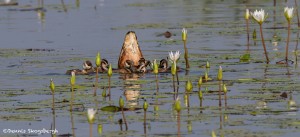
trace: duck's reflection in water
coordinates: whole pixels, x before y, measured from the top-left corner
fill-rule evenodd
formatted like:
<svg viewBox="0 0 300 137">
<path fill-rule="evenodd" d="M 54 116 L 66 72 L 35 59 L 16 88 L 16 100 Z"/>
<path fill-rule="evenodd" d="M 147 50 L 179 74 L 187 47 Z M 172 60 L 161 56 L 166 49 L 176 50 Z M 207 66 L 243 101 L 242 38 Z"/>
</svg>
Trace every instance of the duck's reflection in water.
<svg viewBox="0 0 300 137">
<path fill-rule="evenodd" d="M 124 74 L 123 76 L 125 88 L 124 86 L 124 93 L 128 107 L 129 108 L 133 107 L 138 105 L 138 100 L 140 93 L 141 85 L 136 83 L 138 83 L 138 80 L 142 74 L 138 74 L 135 73 L 131 74 Z"/>
</svg>

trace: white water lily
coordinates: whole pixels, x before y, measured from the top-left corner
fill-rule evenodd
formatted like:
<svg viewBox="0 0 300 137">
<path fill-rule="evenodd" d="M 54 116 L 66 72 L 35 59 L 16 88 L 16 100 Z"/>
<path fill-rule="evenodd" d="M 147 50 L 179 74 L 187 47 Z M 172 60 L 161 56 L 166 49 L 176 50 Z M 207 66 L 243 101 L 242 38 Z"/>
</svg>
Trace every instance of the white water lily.
<svg viewBox="0 0 300 137">
<path fill-rule="evenodd" d="M 290 21 L 291 20 L 293 16 L 293 12 L 294 8 L 292 7 L 293 8 L 285 7 L 284 10 L 284 14 L 287 20 Z"/>
<path fill-rule="evenodd" d="M 95 118 L 95 115 L 97 111 L 98 110 L 96 110 L 92 108 L 88 108 L 87 113 L 88 122 L 90 123 L 94 123 L 93 122 Z"/>
<path fill-rule="evenodd" d="M 268 17 L 268 13 L 264 13 L 266 12 L 262 9 L 261 10 L 257 11 L 259 10 L 255 10 L 254 12 L 251 12 L 252 17 L 261 25 L 266 19 Z"/>
<path fill-rule="evenodd" d="M 169 53 L 169 59 L 172 63 L 176 63 L 178 60 L 180 56 L 180 52 L 178 51 L 175 52 L 177 53 L 173 53 L 172 51 L 170 52 Z"/>
<path fill-rule="evenodd" d="M 246 9 L 245 18 L 247 21 L 249 19 L 250 15 L 249 9 Z"/>
</svg>

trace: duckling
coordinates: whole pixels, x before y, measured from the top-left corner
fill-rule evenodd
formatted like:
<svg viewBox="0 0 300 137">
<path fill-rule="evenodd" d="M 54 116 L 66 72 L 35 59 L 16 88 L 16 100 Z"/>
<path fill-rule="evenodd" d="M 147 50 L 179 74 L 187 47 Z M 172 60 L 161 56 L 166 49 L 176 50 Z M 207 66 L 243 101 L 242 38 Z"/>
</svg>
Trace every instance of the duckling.
<svg viewBox="0 0 300 137">
<path fill-rule="evenodd" d="M 160 62 L 158 69 L 159 69 L 158 72 L 161 73 L 167 72 L 171 72 L 171 67 L 172 66 L 168 67 L 168 61 L 166 59 L 162 59 Z M 183 71 L 182 70 L 180 67 L 176 66 L 177 70 L 176 68 L 177 72 Z"/>
<path fill-rule="evenodd" d="M 148 72 L 147 67 L 149 64 L 150 66 L 150 61 L 148 60 L 143 59 L 145 58 L 141 58 L 139 61 L 139 65 L 137 67 L 137 73 L 147 73 Z"/>
<path fill-rule="evenodd" d="M 83 68 L 83 70 L 77 69 L 67 70 L 66 74 L 69 75 L 71 75 L 71 72 L 74 71 L 76 75 L 86 75 L 90 74 L 94 72 L 94 69 L 92 65 L 91 61 L 88 60 L 84 62 L 82 66 Z"/>
<path fill-rule="evenodd" d="M 134 63 L 131 65 L 135 66 L 138 66 L 139 64 L 138 60 L 139 61 L 142 57 L 143 59 L 143 55 L 140 49 L 137 39 L 137 37 L 134 31 L 128 31 L 126 35 L 124 41 L 119 57 L 118 64 L 118 69 L 122 69 L 126 66 L 123 64 L 128 60 L 130 60 Z"/>
<path fill-rule="evenodd" d="M 124 67 L 121 69 L 119 69 L 119 73 L 132 73 L 136 72 L 136 67 L 133 66 L 133 64 L 134 64 L 132 60 L 126 60 L 124 63 Z"/>
<path fill-rule="evenodd" d="M 159 73 L 168 72 L 169 68 L 168 70 L 168 61 L 166 59 L 162 59 L 160 62 L 158 69 L 158 71 Z"/>
<path fill-rule="evenodd" d="M 97 70 L 97 68 L 99 73 L 103 73 L 108 71 L 109 64 L 107 60 L 106 59 L 102 59 L 101 62 L 100 67 L 98 68 L 96 67 L 93 69 Z"/>
</svg>

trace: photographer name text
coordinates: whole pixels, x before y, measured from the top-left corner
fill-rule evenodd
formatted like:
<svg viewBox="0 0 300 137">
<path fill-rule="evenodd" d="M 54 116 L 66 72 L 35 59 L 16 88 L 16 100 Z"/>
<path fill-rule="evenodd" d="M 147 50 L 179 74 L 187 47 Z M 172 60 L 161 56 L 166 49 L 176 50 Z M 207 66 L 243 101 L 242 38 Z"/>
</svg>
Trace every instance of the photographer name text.
<svg viewBox="0 0 300 137">
<path fill-rule="evenodd" d="M 49 130 L 44 128 L 42 129 L 3 129 L 3 133 L 8 134 L 40 134 L 38 135 L 43 134 L 54 134 L 58 133 L 58 130 L 57 129 Z"/>
</svg>

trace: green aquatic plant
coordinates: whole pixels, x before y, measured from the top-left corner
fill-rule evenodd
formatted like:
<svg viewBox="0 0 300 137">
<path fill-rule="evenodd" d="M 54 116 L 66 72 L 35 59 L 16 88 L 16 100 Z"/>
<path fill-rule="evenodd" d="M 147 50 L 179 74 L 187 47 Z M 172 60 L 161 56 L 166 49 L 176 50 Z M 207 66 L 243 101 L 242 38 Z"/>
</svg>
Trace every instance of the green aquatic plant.
<svg viewBox="0 0 300 137">
<path fill-rule="evenodd" d="M 51 90 L 52 93 L 56 92 L 55 91 L 55 85 L 52 78 L 51 80 L 50 78 L 50 86 L 49 86 Z"/>
<path fill-rule="evenodd" d="M 171 72 L 173 81 L 173 85 L 174 93 L 175 95 L 175 76 L 177 76 L 177 83 L 179 86 L 178 76 L 177 69 L 177 65 L 176 65 L 178 60 L 180 56 L 180 52 L 178 51 L 175 53 L 174 54 L 171 50 L 171 52 L 169 52 L 169 60 L 170 60 L 172 64 L 171 68 Z"/>
<path fill-rule="evenodd" d="M 219 82 L 219 107 L 223 106 L 222 105 L 221 100 L 221 87 L 223 76 L 222 68 L 223 67 L 219 66 L 218 74 L 217 75 L 217 79 Z"/>
<path fill-rule="evenodd" d="M 189 61 L 188 58 L 188 50 L 186 46 L 187 38 L 187 31 L 184 27 L 182 30 L 182 39 L 184 43 L 184 47 L 185 53 L 184 55 L 186 63 L 186 69 L 189 69 L 190 67 Z"/>
<path fill-rule="evenodd" d="M 201 89 L 202 83 L 203 83 L 202 78 L 202 76 L 200 76 L 198 82 L 198 91 L 202 90 Z"/>
<path fill-rule="evenodd" d="M 210 68 L 210 64 L 208 60 L 206 62 L 206 68 Z"/>
<path fill-rule="evenodd" d="M 264 50 L 264 53 L 266 58 L 266 62 L 268 65 L 269 61 L 268 54 L 266 48 L 266 46 L 264 40 L 262 29 L 262 25 L 264 21 L 265 21 L 268 16 L 268 13 L 264 13 L 266 12 L 262 9 L 261 10 L 257 11 L 259 10 L 255 10 L 252 14 L 252 11 L 251 14 L 254 20 L 259 24 L 260 28 L 260 32 L 263 46 Z"/>
<path fill-rule="evenodd" d="M 112 69 L 112 65 L 110 64 L 107 72 L 108 78 L 108 84 L 109 88 L 108 92 L 109 100 L 111 99 L 111 83 Z"/>
<path fill-rule="evenodd" d="M 199 91 L 198 92 L 198 96 L 199 100 L 202 100 L 203 98 L 203 94 L 201 90 Z"/>
<path fill-rule="evenodd" d="M 174 54 L 171 50 L 171 52 L 169 52 L 169 59 L 171 62 L 172 63 L 171 72 L 173 76 L 176 75 L 177 81 L 177 85 L 179 85 L 179 80 L 177 70 L 177 63 L 179 59 L 180 55 L 180 52 L 178 51 L 177 50 Z"/>
<path fill-rule="evenodd" d="M 76 82 L 76 76 L 74 71 L 72 71 L 71 74 L 70 83 L 73 88 Z"/>
<path fill-rule="evenodd" d="M 95 83 L 94 96 L 96 96 L 96 92 L 98 87 L 98 77 L 99 73 L 98 75 L 99 71 L 99 68 L 101 64 L 101 59 L 100 52 L 98 52 L 95 58 L 96 70 L 96 78 Z"/>
<path fill-rule="evenodd" d="M 55 92 L 55 85 L 52 79 L 50 79 L 50 86 L 49 86 L 51 90 L 52 96 L 52 105 L 53 115 L 55 112 L 55 100 L 54 96 Z"/>
<path fill-rule="evenodd" d="M 246 9 L 245 16 L 246 24 L 247 38 L 247 50 L 248 52 L 250 48 L 249 45 L 250 47 L 249 42 L 249 20 L 250 14 L 249 9 Z"/>
<path fill-rule="evenodd" d="M 146 115 L 148 107 L 148 104 L 146 100 L 145 99 L 143 104 L 144 114 L 144 132 L 146 135 Z"/>
<path fill-rule="evenodd" d="M 128 124 L 127 126 L 126 118 L 124 112 L 124 98 L 123 100 L 122 96 L 120 96 L 119 101 L 119 107 L 121 108 L 122 114 L 124 120 L 126 131 L 128 130 Z"/>
<path fill-rule="evenodd" d="M 177 98 L 174 105 L 175 109 L 177 112 L 177 122 L 178 132 L 177 133 L 179 137 L 180 135 L 180 118 L 181 104 L 180 99 L 178 96 Z"/>
<path fill-rule="evenodd" d="M 71 87 L 71 94 L 70 109 L 71 113 L 73 109 L 72 106 L 73 108 L 72 104 L 73 106 L 74 92 L 74 87 L 76 82 L 76 78 L 75 73 L 73 70 L 71 73 L 70 83 Z"/>
<path fill-rule="evenodd" d="M 186 83 L 186 87 L 185 88 L 187 92 L 191 92 L 193 90 L 193 86 L 191 81 L 189 79 Z"/>
<path fill-rule="evenodd" d="M 102 92 L 102 97 L 106 97 L 107 96 L 106 93 L 106 88 L 104 88 Z"/>
<path fill-rule="evenodd" d="M 214 131 L 215 130 L 212 130 L 211 135 L 211 137 L 217 137 Z"/>
<path fill-rule="evenodd" d="M 97 127 L 98 134 L 101 135 L 103 131 L 103 125 L 102 124 L 98 124 Z"/>
<path fill-rule="evenodd" d="M 179 113 L 181 110 L 181 102 L 179 97 L 178 96 L 175 102 L 175 106 L 174 104 L 175 110 Z"/>
<path fill-rule="evenodd" d="M 222 88 L 224 93 L 225 107 L 227 107 L 227 89 L 226 84 L 223 84 Z"/>
<path fill-rule="evenodd" d="M 198 96 L 200 103 L 200 113 L 202 113 L 202 109 L 203 103 L 202 105 L 203 99 L 203 94 L 201 90 L 198 91 Z"/>
<path fill-rule="evenodd" d="M 244 55 L 240 57 L 240 62 L 249 62 L 250 60 L 250 53 L 245 53 Z"/>
<path fill-rule="evenodd" d="M 156 85 L 157 93 L 159 88 L 158 81 L 158 75 L 157 77 L 158 73 L 158 65 L 156 61 L 156 58 L 153 62 L 152 66 L 153 68 L 153 72 L 155 75 L 156 81 Z"/>
<path fill-rule="evenodd" d="M 206 83 L 208 80 L 208 74 L 209 73 L 205 72 L 205 76 L 204 76 Z"/>
</svg>

